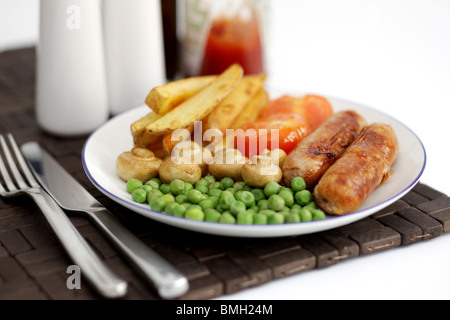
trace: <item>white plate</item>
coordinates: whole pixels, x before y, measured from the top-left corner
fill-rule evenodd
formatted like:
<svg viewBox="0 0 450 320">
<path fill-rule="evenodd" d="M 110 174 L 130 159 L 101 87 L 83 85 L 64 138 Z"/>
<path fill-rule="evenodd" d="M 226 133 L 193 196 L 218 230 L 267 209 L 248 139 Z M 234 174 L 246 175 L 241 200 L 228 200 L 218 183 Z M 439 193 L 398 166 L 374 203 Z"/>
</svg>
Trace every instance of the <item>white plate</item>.
<svg viewBox="0 0 450 320">
<path fill-rule="evenodd" d="M 150 109 L 144 105 L 136 107 L 113 118 L 93 133 L 88 139 L 83 149 L 82 160 L 85 172 L 94 185 L 105 195 L 120 204 L 146 217 L 177 227 L 193 231 L 217 235 L 237 237 L 279 237 L 313 233 L 339 227 L 367 217 L 398 200 L 414 187 L 418 182 L 424 170 L 426 163 L 426 153 L 423 145 L 420 140 L 413 132 L 398 121 L 387 115 L 370 108 L 338 99 L 329 98 L 334 111 L 353 109 L 362 115 L 369 123 L 380 122 L 392 125 L 397 135 L 399 143 L 399 152 L 397 160 L 392 169 L 392 176 L 375 190 L 356 212 L 344 216 L 334 217 L 328 217 L 324 220 L 278 225 L 232 225 L 190 220 L 169 215 L 151 210 L 148 205 L 133 202 L 126 190 L 125 184 L 119 177 L 115 168 L 116 159 L 119 154 L 132 148 L 133 143 L 130 131 L 131 123 L 148 113 Z"/>
</svg>

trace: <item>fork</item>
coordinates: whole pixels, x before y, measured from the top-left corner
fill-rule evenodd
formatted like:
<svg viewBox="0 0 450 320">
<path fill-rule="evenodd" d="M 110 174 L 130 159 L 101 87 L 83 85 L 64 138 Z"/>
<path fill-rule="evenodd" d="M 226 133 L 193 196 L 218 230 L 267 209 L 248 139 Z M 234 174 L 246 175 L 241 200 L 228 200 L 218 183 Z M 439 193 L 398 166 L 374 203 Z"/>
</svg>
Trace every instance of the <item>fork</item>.
<svg viewBox="0 0 450 320">
<path fill-rule="evenodd" d="M 71 258 L 76 265 L 80 268 L 81 274 L 85 276 L 97 291 L 98 293 L 107 298 L 119 298 L 124 296 L 127 291 L 127 283 L 110 270 L 96 254 L 80 234 L 60 207 L 40 185 L 34 177 L 28 167 L 21 153 L 13 136 L 8 133 L 7 138 L 12 149 L 12 153 L 3 135 L 0 135 L 0 143 L 6 162 L 3 161 L 0 152 L 0 196 L 7 198 L 25 195 L 30 196 L 41 210 L 50 225 Z"/>
</svg>

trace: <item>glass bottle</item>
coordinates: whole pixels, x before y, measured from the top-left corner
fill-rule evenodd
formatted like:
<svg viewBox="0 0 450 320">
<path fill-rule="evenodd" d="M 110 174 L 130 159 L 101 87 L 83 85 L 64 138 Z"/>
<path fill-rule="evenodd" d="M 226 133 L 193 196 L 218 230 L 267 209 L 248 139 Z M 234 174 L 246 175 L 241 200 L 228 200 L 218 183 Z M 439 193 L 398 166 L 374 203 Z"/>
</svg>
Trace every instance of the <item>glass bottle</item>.
<svg viewBox="0 0 450 320">
<path fill-rule="evenodd" d="M 225 70 L 228 66 L 234 63 L 239 63 L 244 69 L 245 74 L 257 74 L 265 71 L 265 41 L 266 13 L 268 0 L 185 0 L 181 2 L 180 15 L 180 34 L 182 66 L 186 76 L 218 74 Z"/>
</svg>

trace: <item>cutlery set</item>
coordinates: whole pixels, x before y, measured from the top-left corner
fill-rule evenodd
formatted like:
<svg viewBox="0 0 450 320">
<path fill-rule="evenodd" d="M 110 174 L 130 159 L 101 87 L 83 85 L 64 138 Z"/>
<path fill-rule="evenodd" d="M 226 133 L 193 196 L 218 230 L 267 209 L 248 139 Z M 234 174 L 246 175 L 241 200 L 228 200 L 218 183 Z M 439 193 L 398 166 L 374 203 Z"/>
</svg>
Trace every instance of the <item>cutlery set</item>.
<svg viewBox="0 0 450 320">
<path fill-rule="evenodd" d="M 171 299 L 179 297 L 188 291 L 189 285 L 186 277 L 167 261 L 153 250 L 124 226 L 118 219 L 99 202 L 48 153 L 36 142 L 27 142 L 19 148 L 12 135 L 8 134 L 6 138 L 0 134 L 0 144 L 3 158 L 0 153 L 0 197 L 12 197 L 24 195 L 30 196 L 41 210 L 60 241 L 75 264 L 80 268 L 81 272 L 103 298 L 117 298 L 124 297 L 127 293 L 127 283 L 113 272 L 96 254 L 67 217 L 65 211 L 78 213 L 86 215 L 116 247 L 143 278 L 151 284 L 162 298 Z"/>
</svg>

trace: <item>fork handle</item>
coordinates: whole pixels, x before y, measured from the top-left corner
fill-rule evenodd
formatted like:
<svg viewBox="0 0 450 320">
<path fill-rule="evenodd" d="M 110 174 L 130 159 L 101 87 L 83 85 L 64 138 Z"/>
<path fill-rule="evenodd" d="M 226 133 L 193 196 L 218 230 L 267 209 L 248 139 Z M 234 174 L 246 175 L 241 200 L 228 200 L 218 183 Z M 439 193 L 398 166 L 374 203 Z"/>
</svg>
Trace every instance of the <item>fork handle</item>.
<svg viewBox="0 0 450 320">
<path fill-rule="evenodd" d="M 74 262 L 81 270 L 82 275 L 84 275 L 101 295 L 107 298 L 119 298 L 124 296 L 127 291 L 127 283 L 112 272 L 96 254 L 80 234 L 71 222 L 65 213 L 51 197 L 45 191 L 37 190 L 29 193 L 44 214 L 48 222 Z"/>
</svg>

